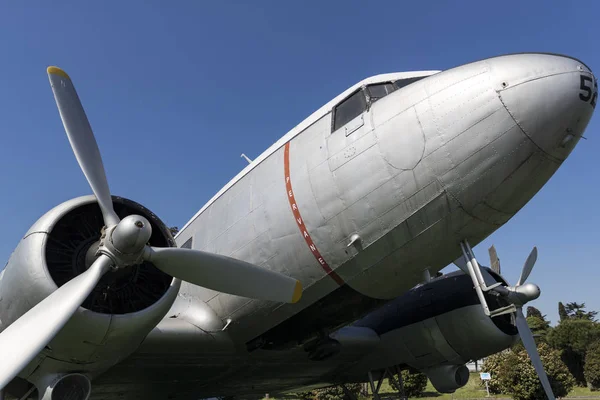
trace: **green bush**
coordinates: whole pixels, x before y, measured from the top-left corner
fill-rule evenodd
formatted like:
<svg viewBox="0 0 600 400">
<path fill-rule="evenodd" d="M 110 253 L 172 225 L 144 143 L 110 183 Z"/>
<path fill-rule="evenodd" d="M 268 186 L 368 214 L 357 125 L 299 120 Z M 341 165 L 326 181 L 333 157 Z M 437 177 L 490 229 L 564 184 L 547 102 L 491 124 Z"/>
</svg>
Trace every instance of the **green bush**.
<svg viewBox="0 0 600 400">
<path fill-rule="evenodd" d="M 563 321 L 549 332 L 546 338 L 547 343 L 556 349 L 560 350 L 562 359 L 565 363 L 580 386 L 585 386 L 584 367 L 585 356 L 588 348 L 592 343 L 600 339 L 600 324 L 584 319 L 568 319 Z"/>
<path fill-rule="evenodd" d="M 507 350 L 488 356 L 484 361 L 481 367 L 481 371 L 490 373 L 492 379 L 488 381 L 488 387 L 491 394 L 500 394 L 505 393 L 502 391 L 503 383 L 500 379 L 501 375 L 500 371 L 511 350 Z M 481 381 L 480 385 L 485 386 L 485 382 Z"/>
<path fill-rule="evenodd" d="M 594 391 L 600 389 L 600 340 L 594 342 L 588 347 L 585 358 L 584 371 L 584 375 L 587 382 L 589 388 Z"/>
<path fill-rule="evenodd" d="M 302 392 L 297 392 L 293 393 L 295 397 L 296 397 L 302 400 L 314 400 L 315 397 L 313 391 L 304 391 Z"/>
<path fill-rule="evenodd" d="M 407 397 L 420 397 L 425 390 L 428 380 L 426 375 L 415 369 L 410 368 L 401 371 L 402 381 L 403 379 L 404 392 Z M 400 393 L 400 389 L 395 385 L 393 380 L 389 380 L 389 383 L 392 388 Z"/>
<path fill-rule="evenodd" d="M 313 395 L 313 399 L 318 400 L 349 400 L 341 386 L 332 386 L 312 391 Z M 361 383 L 351 383 L 345 385 L 347 389 L 357 397 L 361 390 Z"/>
<path fill-rule="evenodd" d="M 487 358 L 482 369 L 493 374 L 490 383 L 490 392 L 508 394 L 515 400 L 543 400 L 547 398 L 540 381 L 528 355 L 524 349 L 516 348 Z M 562 360 L 559 351 L 551 349 L 546 343 L 538 343 L 538 351 L 553 390 L 555 397 L 565 397 L 575 385 L 575 380 Z"/>
</svg>

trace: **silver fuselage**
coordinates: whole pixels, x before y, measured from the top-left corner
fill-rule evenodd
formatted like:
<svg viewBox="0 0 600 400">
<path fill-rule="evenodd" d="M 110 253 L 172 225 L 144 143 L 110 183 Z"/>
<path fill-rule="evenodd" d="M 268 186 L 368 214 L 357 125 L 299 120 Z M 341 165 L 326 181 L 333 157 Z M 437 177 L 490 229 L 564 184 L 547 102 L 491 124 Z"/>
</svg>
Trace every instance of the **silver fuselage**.
<svg viewBox="0 0 600 400">
<path fill-rule="evenodd" d="M 418 283 L 424 269 L 438 271 L 460 256 L 459 240 L 467 239 L 474 246 L 513 217 L 549 179 L 576 145 L 592 114 L 594 108 L 580 97 L 581 75 L 595 79 L 586 65 L 576 59 L 546 54 L 521 54 L 492 58 L 436 73 L 390 94 L 376 102 L 347 126 L 332 132 L 332 109 L 339 101 L 367 83 L 387 80 L 389 76 L 373 77 L 350 88 L 290 132 L 237 176 L 184 227 L 175 240 L 181 245 L 234 257 L 299 278 L 306 289 L 299 304 L 280 304 L 229 295 L 183 283 L 180 294 L 184 299 L 194 298 L 206 303 L 222 321 L 232 320 L 227 330 L 235 343 L 248 342 L 344 285 L 370 298 L 391 299 Z M 360 238 L 349 246 L 355 234 Z"/>
</svg>

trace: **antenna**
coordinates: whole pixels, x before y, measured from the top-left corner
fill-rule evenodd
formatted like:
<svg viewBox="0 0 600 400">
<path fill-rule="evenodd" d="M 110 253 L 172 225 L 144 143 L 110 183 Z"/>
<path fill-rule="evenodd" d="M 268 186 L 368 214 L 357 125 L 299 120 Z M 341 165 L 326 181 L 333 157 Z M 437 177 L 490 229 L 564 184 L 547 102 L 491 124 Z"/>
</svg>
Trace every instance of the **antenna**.
<svg viewBox="0 0 600 400">
<path fill-rule="evenodd" d="M 241 155 L 241 157 L 243 157 L 249 164 L 253 161 L 247 157 L 243 152 Z"/>
</svg>

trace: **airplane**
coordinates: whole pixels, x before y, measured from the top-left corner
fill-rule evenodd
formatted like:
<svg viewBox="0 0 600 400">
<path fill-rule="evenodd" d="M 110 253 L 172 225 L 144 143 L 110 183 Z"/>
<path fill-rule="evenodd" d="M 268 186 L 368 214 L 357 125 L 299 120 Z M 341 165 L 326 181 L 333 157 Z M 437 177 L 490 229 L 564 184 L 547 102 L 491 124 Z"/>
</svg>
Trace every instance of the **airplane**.
<svg viewBox="0 0 600 400">
<path fill-rule="evenodd" d="M 510 317 L 532 359 L 549 399 L 553 397 L 521 307 L 541 294 L 537 285 L 526 283 L 538 253 L 534 247 L 514 287 L 480 266 L 471 249 L 511 219 L 546 183 L 578 144 L 594 111 L 598 95 L 597 81 L 590 68 L 574 57 L 544 53 L 519 53 L 489 58 L 442 71 L 424 71 L 383 74 L 361 80 L 321 107 L 251 162 L 195 214 L 174 238 L 161 219 L 139 203 L 111 194 L 97 143 L 70 77 L 58 66 L 46 69 L 62 123 L 79 164 L 94 194 L 65 201 L 42 216 L 21 239 L 0 276 L 0 387 L 26 398 L 36 390 L 40 399 L 151 398 L 184 399 L 272 393 L 325 383 L 336 375 L 347 379 L 354 365 L 358 375 L 407 362 L 407 358 L 392 359 L 403 341 L 413 356 L 423 349 L 422 330 L 398 337 L 382 349 L 378 366 L 372 339 L 385 342 L 376 325 L 350 325 L 387 304 L 454 261 L 468 278 L 484 319 L 495 326 Z M 445 366 L 429 378 L 445 383 L 461 375 L 455 362 L 463 360 L 444 348 L 437 360 L 420 367 Z M 404 313 L 419 313 L 426 303 L 408 307 Z M 454 329 L 452 317 L 438 329 Z M 492 339 L 487 346 L 507 346 Z M 362 360 L 366 350 L 372 362 Z M 457 330 L 460 338 L 470 334 Z"/>
</svg>

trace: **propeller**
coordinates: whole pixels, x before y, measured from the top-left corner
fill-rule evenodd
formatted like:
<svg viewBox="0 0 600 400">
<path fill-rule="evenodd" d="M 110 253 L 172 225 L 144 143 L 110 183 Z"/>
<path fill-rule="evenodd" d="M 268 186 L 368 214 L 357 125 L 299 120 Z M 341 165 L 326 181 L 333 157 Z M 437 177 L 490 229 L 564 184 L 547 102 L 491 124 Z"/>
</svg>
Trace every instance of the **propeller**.
<svg viewBox="0 0 600 400">
<path fill-rule="evenodd" d="M 105 232 L 99 244 L 98 257 L 86 271 L 60 287 L 0 333 L 0 353 L 2 357 L 0 364 L 0 390 L 6 386 L 58 333 L 89 295 L 105 273 L 139 264 L 144 261 L 148 261 L 169 275 L 203 287 L 218 291 L 250 298 L 290 303 L 298 302 L 302 294 L 302 286 L 299 281 L 287 276 L 237 259 L 202 251 L 178 248 L 158 248 L 147 245 L 152 233 L 151 223 L 140 215 L 130 215 L 120 220 L 113 208 L 112 199 L 99 149 L 85 112 L 70 78 L 63 70 L 57 67 L 48 67 L 47 71 L 54 96 L 67 136 L 77 160 L 100 206 L 105 226 Z"/>
<path fill-rule="evenodd" d="M 82 170 L 100 206 L 105 224 L 109 227 L 118 224 L 119 219 L 114 211 L 110 192 L 99 149 L 90 125 L 82 105 L 69 77 L 62 69 L 55 67 L 49 67 L 47 71 L 61 119 L 73 151 Z"/>
<path fill-rule="evenodd" d="M 59 288 L 6 328 L 0 335 L 0 352 L 2 359 L 0 366 L 0 390 L 6 386 L 55 336 L 75 312 L 80 305 L 89 295 L 104 274 L 110 267 L 112 262 L 108 256 L 101 255 L 90 267 L 87 271 L 79 275 Z"/>
<path fill-rule="evenodd" d="M 488 250 L 490 257 L 490 262 L 491 260 L 490 266 L 493 271 L 500 275 L 501 275 L 500 261 L 499 260 L 495 247 L 492 245 Z"/>
<path fill-rule="evenodd" d="M 516 285 L 507 287 L 503 286 L 497 286 L 492 289 L 502 296 L 516 308 L 516 326 L 523 344 L 530 358 L 546 394 L 549 400 L 555 400 L 548 378 L 541 361 L 533 335 L 529 327 L 522 309 L 525 304 L 538 298 L 541 292 L 539 287 L 532 283 L 525 283 L 531 272 L 537 259 L 537 248 L 534 247 L 526 260 L 522 269 L 520 277 Z M 492 245 L 489 251 L 492 265 L 497 264 L 498 271 L 501 270 L 495 249 Z"/>
</svg>

